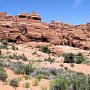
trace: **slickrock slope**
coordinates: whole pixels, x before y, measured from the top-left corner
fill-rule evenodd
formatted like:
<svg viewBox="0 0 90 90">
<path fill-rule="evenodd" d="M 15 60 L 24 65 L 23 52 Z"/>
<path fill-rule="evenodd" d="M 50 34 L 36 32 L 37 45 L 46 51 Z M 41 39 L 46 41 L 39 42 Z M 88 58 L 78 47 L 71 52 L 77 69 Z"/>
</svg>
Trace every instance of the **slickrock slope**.
<svg viewBox="0 0 90 90">
<path fill-rule="evenodd" d="M 6 39 L 10 39 L 8 40 L 13 41 L 17 43 L 20 43 L 33 41 L 48 42 L 52 44 L 59 45 L 68 45 L 73 47 L 77 47 L 83 49 L 90 49 L 90 23 L 88 23 L 84 25 L 76 25 L 76 26 L 63 23 L 64 22 L 53 21 L 50 23 L 46 23 L 42 21 L 41 22 L 41 18 L 37 13 L 33 12 L 31 13 L 33 14 L 26 13 L 22 13 L 14 17 L 9 15 L 5 12 L 1 12 L 0 15 L 0 40 Z"/>
</svg>

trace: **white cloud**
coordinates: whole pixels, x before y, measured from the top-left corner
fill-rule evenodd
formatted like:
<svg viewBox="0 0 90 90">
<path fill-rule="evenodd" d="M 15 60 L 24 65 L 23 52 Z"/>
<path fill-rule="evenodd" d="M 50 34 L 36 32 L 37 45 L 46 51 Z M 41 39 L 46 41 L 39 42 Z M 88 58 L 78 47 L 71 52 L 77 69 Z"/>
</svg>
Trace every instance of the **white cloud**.
<svg viewBox="0 0 90 90">
<path fill-rule="evenodd" d="M 86 0 L 73 0 L 75 1 L 74 4 L 74 8 L 76 8 Z"/>
</svg>

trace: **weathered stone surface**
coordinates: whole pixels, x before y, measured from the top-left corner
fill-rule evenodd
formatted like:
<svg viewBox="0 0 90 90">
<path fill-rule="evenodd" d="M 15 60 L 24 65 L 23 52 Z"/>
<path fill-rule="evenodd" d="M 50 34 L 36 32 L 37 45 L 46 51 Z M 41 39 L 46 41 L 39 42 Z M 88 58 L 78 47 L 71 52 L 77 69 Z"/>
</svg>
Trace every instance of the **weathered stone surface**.
<svg viewBox="0 0 90 90">
<path fill-rule="evenodd" d="M 62 22 L 57 21 L 53 21 L 50 23 L 46 23 L 41 21 L 41 17 L 35 12 L 31 13 L 33 14 L 26 13 L 22 13 L 14 17 L 13 16 L 9 16 L 7 13 L 3 12 L 1 12 L 0 15 L 0 40 L 6 39 L 10 39 L 17 43 L 29 42 L 33 41 L 42 42 L 48 42 L 52 44 L 59 45 L 68 45 L 74 47 L 76 47 L 84 49 L 90 49 L 90 23 L 73 26 L 75 25 L 72 25 L 66 24 Z"/>
</svg>

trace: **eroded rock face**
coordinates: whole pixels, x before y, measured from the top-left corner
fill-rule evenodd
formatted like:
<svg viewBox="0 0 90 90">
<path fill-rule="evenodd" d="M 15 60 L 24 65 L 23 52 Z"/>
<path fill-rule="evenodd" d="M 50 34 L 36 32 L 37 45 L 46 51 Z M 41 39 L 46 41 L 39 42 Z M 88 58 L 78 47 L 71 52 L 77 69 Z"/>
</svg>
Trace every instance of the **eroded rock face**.
<svg viewBox="0 0 90 90">
<path fill-rule="evenodd" d="M 89 23 L 82 25 L 76 25 L 76 26 L 63 23 L 64 22 L 54 21 L 53 21 L 50 23 L 49 24 L 42 21 L 41 22 L 41 18 L 37 13 L 33 12 L 32 14 L 26 13 L 22 13 L 14 17 L 7 14 L 8 13 L 2 12 L 0 14 L 0 40 L 6 39 L 10 39 L 14 41 L 15 42 L 19 43 L 35 41 L 40 42 L 48 42 L 55 45 L 68 45 L 74 47 L 76 47 L 84 49 L 90 49 L 90 23 Z"/>
</svg>

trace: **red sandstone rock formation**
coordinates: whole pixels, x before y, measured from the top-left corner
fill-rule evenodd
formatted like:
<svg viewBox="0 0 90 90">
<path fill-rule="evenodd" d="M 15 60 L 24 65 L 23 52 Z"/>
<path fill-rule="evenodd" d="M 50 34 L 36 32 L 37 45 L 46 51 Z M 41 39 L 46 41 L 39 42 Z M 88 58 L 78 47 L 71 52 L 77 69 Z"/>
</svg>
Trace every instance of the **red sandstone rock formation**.
<svg viewBox="0 0 90 90">
<path fill-rule="evenodd" d="M 49 24 L 41 21 L 41 18 L 37 13 L 33 12 L 32 14 L 26 13 L 22 13 L 14 17 L 13 16 L 9 16 L 6 12 L 1 12 L 0 15 L 0 40 L 7 39 L 9 39 L 18 43 L 25 42 L 35 41 L 39 42 L 39 41 L 43 42 L 47 42 L 57 45 L 67 45 L 80 48 L 85 49 L 90 49 L 90 23 L 89 23 L 82 25 L 76 25 L 76 26 L 63 23 L 64 22 L 54 21 L 53 21 L 50 23 Z"/>
</svg>

